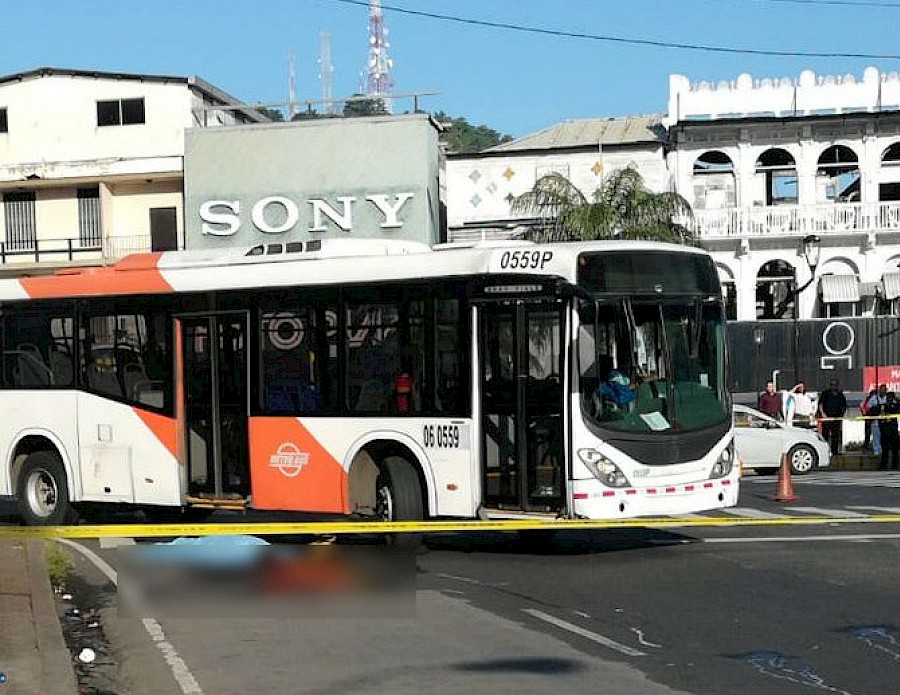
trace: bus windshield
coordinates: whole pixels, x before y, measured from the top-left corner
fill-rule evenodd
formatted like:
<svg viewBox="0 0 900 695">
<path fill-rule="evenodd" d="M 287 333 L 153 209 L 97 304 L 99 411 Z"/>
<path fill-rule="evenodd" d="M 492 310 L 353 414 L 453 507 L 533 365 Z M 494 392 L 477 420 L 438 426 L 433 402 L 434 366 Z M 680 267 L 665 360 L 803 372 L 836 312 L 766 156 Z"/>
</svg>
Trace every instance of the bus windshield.
<svg viewBox="0 0 900 695">
<path fill-rule="evenodd" d="M 634 433 L 668 433 L 693 431 L 720 424 L 729 417 L 729 400 L 725 380 L 725 322 L 720 303 L 714 299 L 692 298 L 661 298 L 653 300 L 611 297 L 592 301 L 579 300 L 580 325 L 578 344 L 580 384 L 583 412 L 589 420 L 601 428 Z"/>
</svg>

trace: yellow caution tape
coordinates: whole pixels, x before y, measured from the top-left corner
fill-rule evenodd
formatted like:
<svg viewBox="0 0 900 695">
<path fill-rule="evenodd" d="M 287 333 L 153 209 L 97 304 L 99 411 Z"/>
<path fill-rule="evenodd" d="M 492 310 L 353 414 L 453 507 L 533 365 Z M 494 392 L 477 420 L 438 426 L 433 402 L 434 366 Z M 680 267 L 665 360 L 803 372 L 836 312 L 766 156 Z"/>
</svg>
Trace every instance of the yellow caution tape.
<svg viewBox="0 0 900 695">
<path fill-rule="evenodd" d="M 807 516 L 801 517 L 753 518 L 739 517 L 717 518 L 633 518 L 617 520 L 574 520 L 542 521 L 538 519 L 518 520 L 361 522 L 357 521 L 323 522 L 282 522 L 175 524 L 124 524 L 24 527 L 0 527 L 0 539 L 129 537 L 134 538 L 167 538 L 193 536 L 236 535 L 336 535 L 402 533 L 424 533 L 545 530 L 570 530 L 739 526 L 774 526 L 844 524 L 900 524 L 900 514 L 852 517 Z"/>
</svg>

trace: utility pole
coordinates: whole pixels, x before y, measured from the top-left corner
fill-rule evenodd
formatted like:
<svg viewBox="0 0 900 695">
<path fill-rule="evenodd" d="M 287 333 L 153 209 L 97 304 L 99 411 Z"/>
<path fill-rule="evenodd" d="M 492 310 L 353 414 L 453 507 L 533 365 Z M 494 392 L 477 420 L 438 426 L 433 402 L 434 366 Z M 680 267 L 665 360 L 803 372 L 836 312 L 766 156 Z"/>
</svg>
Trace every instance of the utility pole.
<svg viewBox="0 0 900 695">
<path fill-rule="evenodd" d="M 288 120 L 293 120 L 293 119 L 297 112 L 296 101 L 296 86 L 295 63 L 295 54 L 293 49 L 288 51 L 289 73 L 289 107 Z"/>
<path fill-rule="evenodd" d="M 330 35 L 327 31 L 322 31 L 320 37 L 319 75 L 322 91 L 322 97 L 324 104 L 323 111 L 324 115 L 335 115 L 335 110 L 333 101 L 332 76 L 334 68 L 331 62 L 330 47 Z"/>
</svg>

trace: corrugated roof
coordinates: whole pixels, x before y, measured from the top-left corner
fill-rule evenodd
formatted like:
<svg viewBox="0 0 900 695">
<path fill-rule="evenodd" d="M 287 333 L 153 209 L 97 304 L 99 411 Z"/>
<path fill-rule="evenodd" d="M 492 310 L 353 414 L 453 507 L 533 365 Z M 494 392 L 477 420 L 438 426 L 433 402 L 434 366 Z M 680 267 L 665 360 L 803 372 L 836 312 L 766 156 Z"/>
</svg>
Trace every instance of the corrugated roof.
<svg viewBox="0 0 900 695">
<path fill-rule="evenodd" d="M 638 115 L 622 117 L 572 120 L 567 120 L 532 134 L 489 148 L 484 152 L 504 152 L 530 150 L 587 147 L 602 145 L 616 145 L 661 142 L 661 115 Z"/>
</svg>

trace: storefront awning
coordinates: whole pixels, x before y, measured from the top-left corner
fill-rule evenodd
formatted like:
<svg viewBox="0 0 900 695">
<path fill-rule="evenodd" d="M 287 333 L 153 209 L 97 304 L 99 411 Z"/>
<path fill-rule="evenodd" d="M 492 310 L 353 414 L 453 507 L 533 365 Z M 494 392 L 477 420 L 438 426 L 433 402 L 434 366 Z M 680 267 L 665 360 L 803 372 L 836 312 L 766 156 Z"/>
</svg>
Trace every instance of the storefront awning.
<svg viewBox="0 0 900 695">
<path fill-rule="evenodd" d="M 885 273 L 882 279 L 885 299 L 892 300 L 900 297 L 900 272 L 894 272 L 892 273 Z"/>
<path fill-rule="evenodd" d="M 823 303 L 856 302 L 860 300 L 859 282 L 856 276 L 847 274 L 848 275 L 825 275 L 820 278 L 820 288 Z"/>
</svg>

